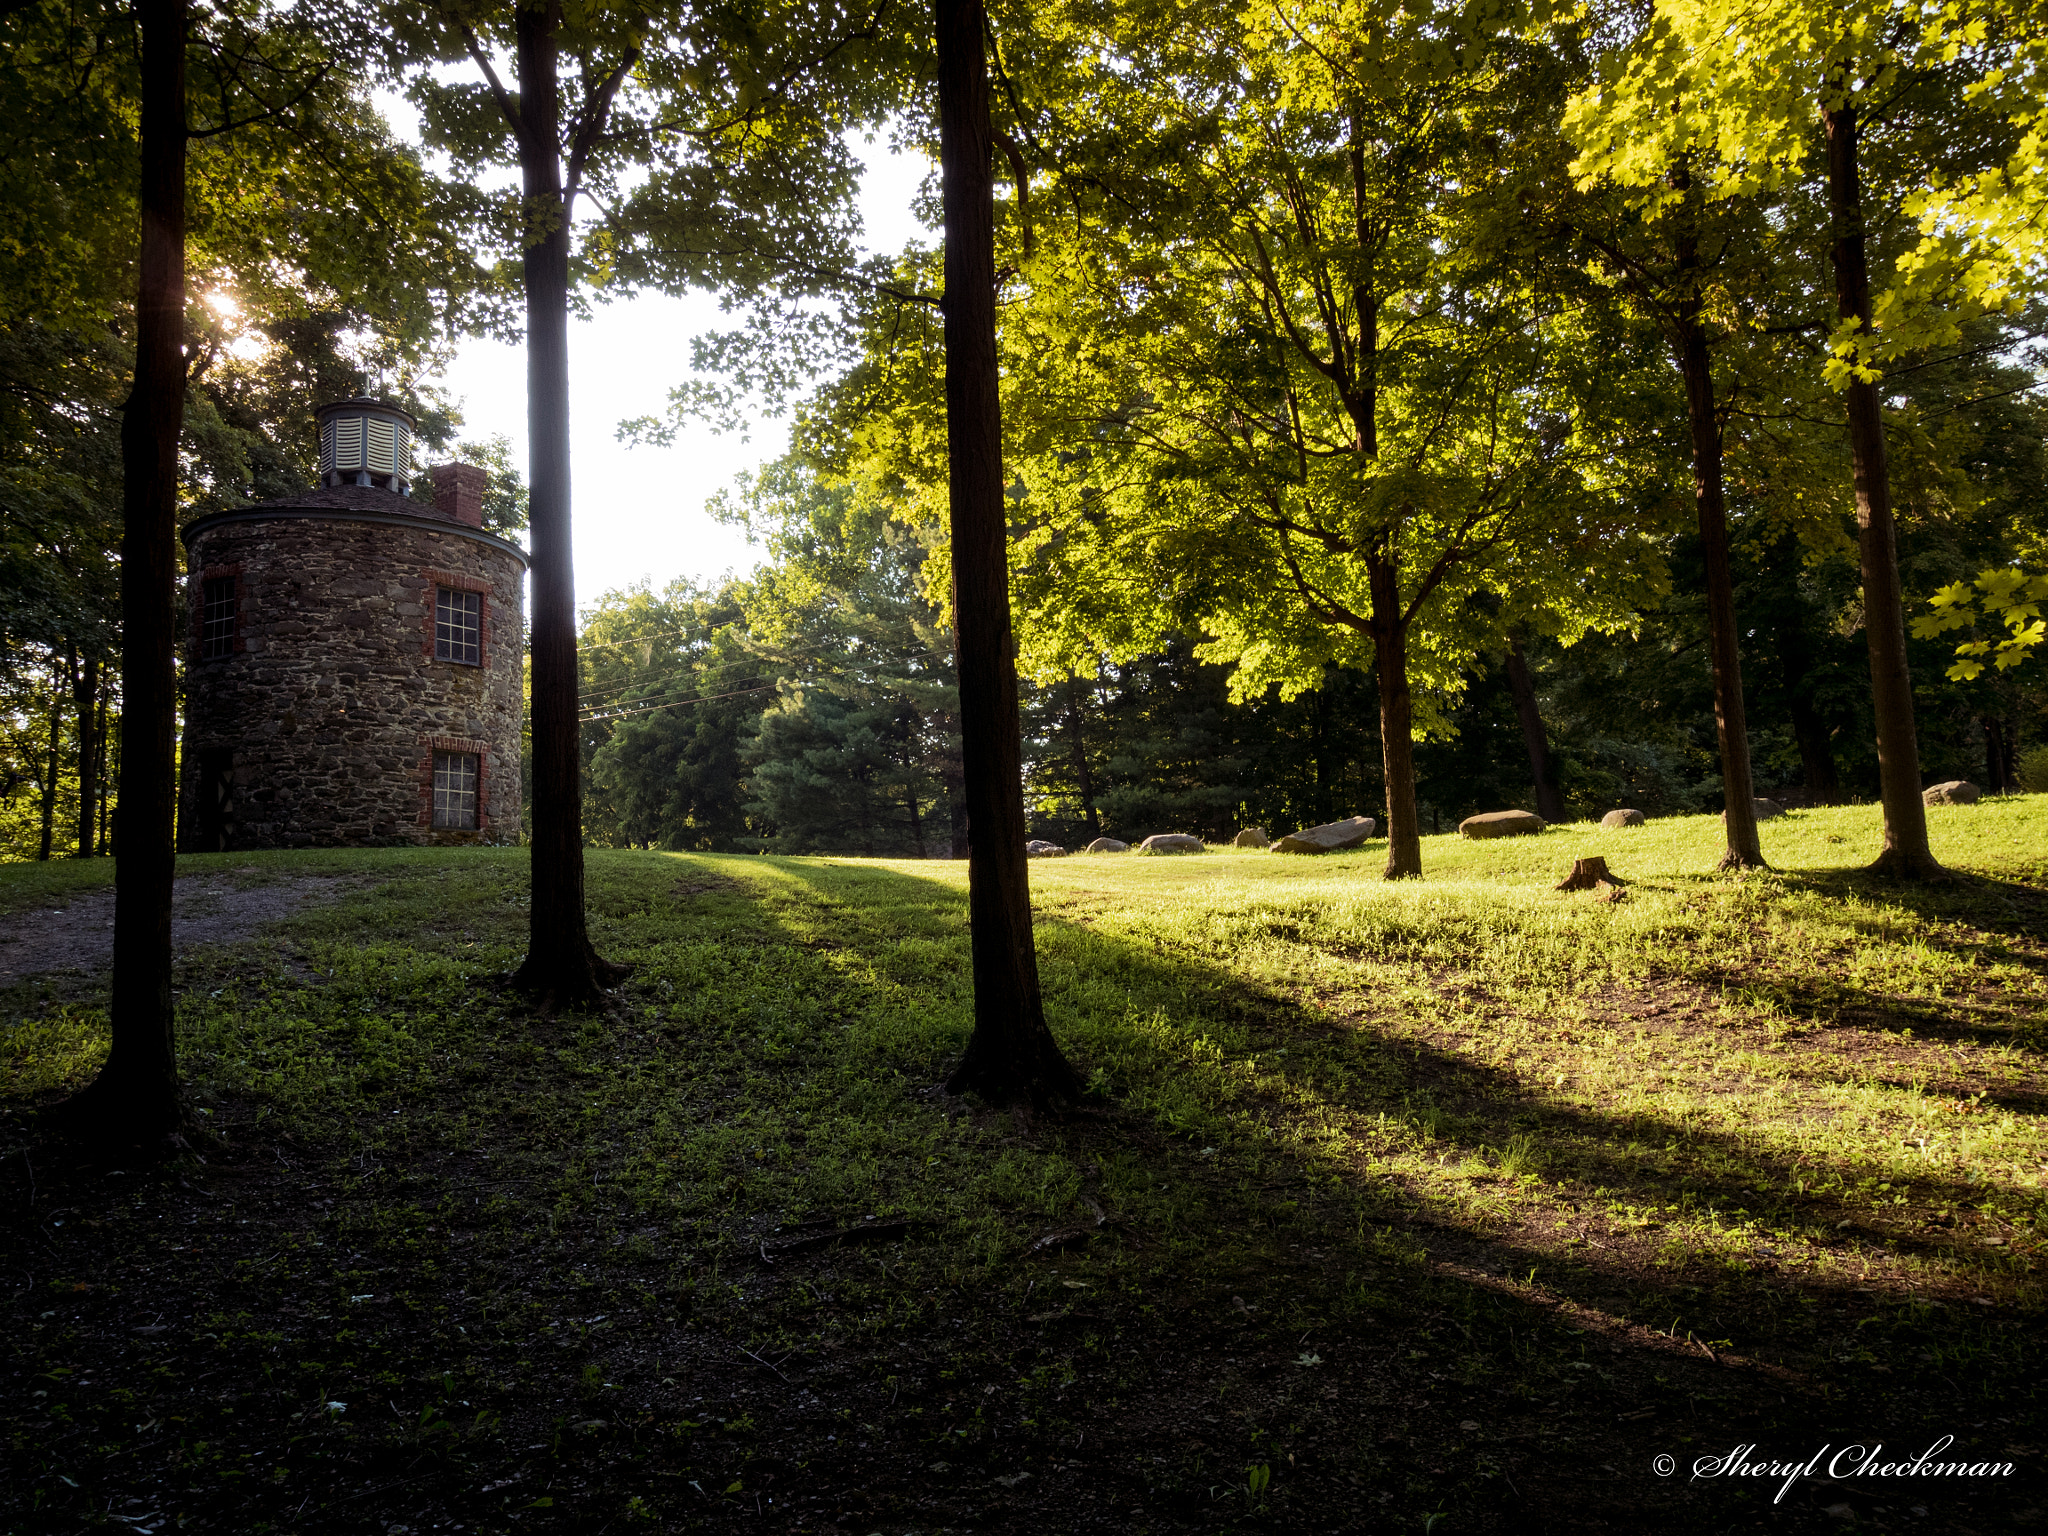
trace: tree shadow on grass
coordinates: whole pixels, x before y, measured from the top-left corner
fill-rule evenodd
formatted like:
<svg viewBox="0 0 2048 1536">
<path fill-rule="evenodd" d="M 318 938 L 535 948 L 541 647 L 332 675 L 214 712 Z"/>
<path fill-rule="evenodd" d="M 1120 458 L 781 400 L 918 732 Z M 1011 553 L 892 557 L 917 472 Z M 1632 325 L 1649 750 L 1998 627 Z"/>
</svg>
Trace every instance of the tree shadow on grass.
<svg viewBox="0 0 2048 1536">
<path fill-rule="evenodd" d="M 1946 1430 L 1973 1444 L 2032 1407 L 2035 1346 L 2005 1308 L 1907 1303 L 1887 1233 L 1832 1227 L 1822 1197 L 1758 1196 L 1803 1168 L 1785 1143 L 1649 1107 L 1629 1114 L 1569 1102 L 1526 1073 L 1402 1033 L 1391 1017 L 1348 1018 L 1215 960 L 1062 920 L 1038 928 L 1054 1028 L 1106 1090 L 1086 1114 L 1022 1131 L 998 1115 L 971 1124 L 932 1090 L 972 1016 L 960 886 L 900 865 L 594 856 L 593 934 L 608 953 L 646 961 L 614 1014 L 536 1020 L 453 964 L 463 924 L 509 955 L 523 929 L 520 909 L 479 888 L 447 942 L 419 940 L 454 888 L 418 883 L 305 920 L 325 973 L 271 998 L 224 956 L 186 1005 L 222 1009 L 203 1074 L 290 1042 L 296 1063 L 273 1105 L 213 1098 L 238 1157 L 135 1198 L 11 1158 L 0 1182 L 44 1227 L 7 1253 L 30 1277 L 8 1322 L 19 1391 L 6 1430 L 36 1450 L 35 1485 L 101 1512 L 105 1494 L 202 1483 L 177 1447 L 204 1441 L 230 1470 L 274 1454 L 281 1484 L 234 1476 L 185 1501 L 203 1526 L 346 1531 L 442 1521 L 589 1533 L 645 1514 L 667 1528 L 758 1532 L 792 1509 L 799 1528 L 1188 1533 L 1416 1529 L 1433 1513 L 1463 1531 L 1718 1529 L 1768 1511 L 1772 1491 L 1656 1477 L 1650 1462 L 1755 1443 L 1768 1455 Z M 914 1241 L 759 1261 L 759 1243 L 809 1176 L 760 1173 L 835 1156 L 850 1166 L 819 1187 L 843 1212 L 932 1215 Z M 1736 1226 L 1782 1204 L 1814 1257 L 1799 1270 Z M 1945 1519 L 1998 1524 L 1996 1490 L 1914 1488 Z M 1781 1528 L 1832 1527 L 1819 1511 L 1856 1493 L 1805 1488 L 1769 1517 Z M 503 1413 L 508 1428 L 452 1435 L 421 1406 Z M 127 1438 L 142 1416 L 116 1388 L 181 1424 L 176 1440 Z M 388 1033 L 395 1049 L 382 1088 L 360 1058 Z M 1084 1245 L 1028 1252 L 1051 1225 Z"/>
<path fill-rule="evenodd" d="M 1796 1149 L 1793 1138 L 1711 1125 L 1698 1113 L 1575 1104 L 1528 1077 L 1367 1021 L 1347 1020 L 1211 962 L 1054 919 L 1037 927 L 1049 1016 L 1069 1051 L 1117 1103 L 1047 1134 L 1082 1157 L 1132 1156 L 1183 1189 L 1204 1185 L 1208 1232 L 1195 1253 L 1137 1207 L 1110 1211 L 1107 1230 L 1171 1252 L 1190 1308 L 1212 1311 L 1232 1285 L 1294 1291 L 1289 1320 L 1349 1318 L 1347 1332 L 1370 1331 L 1402 1293 L 1466 1330 L 1468 1372 L 1539 1405 L 1570 1379 L 1555 1359 L 1534 1364 L 1517 1352 L 1516 1335 L 1596 1341 L 1628 1368 L 1609 1401 L 1662 1419 L 1675 1387 L 1713 1405 L 1687 1421 L 1710 1444 L 1757 1423 L 1903 1433 L 2001 1402 L 2007 1411 L 2031 1411 L 2033 1354 L 2015 1339 L 2004 1307 L 1971 1309 L 1985 1288 L 2018 1302 L 2012 1270 L 1998 1276 L 1927 1215 L 1982 1203 L 1987 1187 L 1954 1171 L 1917 1173 L 1904 1206 L 1875 1207 L 1878 1180 Z M 858 878 L 931 915 L 965 907 L 958 886 L 871 865 Z M 807 883 L 829 904 L 844 877 L 831 866 L 778 863 L 776 878 Z M 1440 1372 L 1383 1361 L 1420 1393 L 1435 1392 Z M 847 948 L 881 945 L 852 912 Z M 963 927 L 939 924 L 953 938 L 958 968 L 967 964 Z M 1654 1477 L 1627 1477 L 1637 1494 L 1664 1496 Z M 958 1020 L 935 1044 L 958 1049 Z"/>
</svg>

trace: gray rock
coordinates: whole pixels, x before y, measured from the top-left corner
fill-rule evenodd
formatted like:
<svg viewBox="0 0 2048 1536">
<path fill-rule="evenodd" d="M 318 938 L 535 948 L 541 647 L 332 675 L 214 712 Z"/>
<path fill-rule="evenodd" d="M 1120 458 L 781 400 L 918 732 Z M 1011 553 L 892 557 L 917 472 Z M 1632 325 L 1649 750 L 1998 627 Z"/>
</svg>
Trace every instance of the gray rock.
<svg viewBox="0 0 2048 1536">
<path fill-rule="evenodd" d="M 1026 845 L 1028 857 L 1066 857 L 1067 850 L 1063 847 L 1044 840 L 1030 840 Z"/>
<path fill-rule="evenodd" d="M 1600 824 L 1601 828 L 1609 830 L 1643 825 L 1646 819 L 1643 813 L 1635 809 L 1616 809 L 1610 811 L 1603 816 Z"/>
<path fill-rule="evenodd" d="M 1234 839 L 1234 846 L 1264 848 L 1271 841 L 1265 829 L 1253 827 L 1242 829 Z"/>
<path fill-rule="evenodd" d="M 1974 805 L 1982 798 L 1982 792 L 1979 787 L 1967 781 L 1951 781 L 1929 787 L 1923 791 L 1923 801 L 1927 806 L 1946 805 Z"/>
<path fill-rule="evenodd" d="M 1285 853 L 1316 854 L 1353 848 L 1361 845 L 1373 835 L 1377 824 L 1372 817 L 1355 816 L 1340 821 L 1302 829 L 1282 837 L 1272 844 L 1272 851 Z"/>
<path fill-rule="evenodd" d="M 1083 851 L 1087 853 L 1120 853 L 1128 851 L 1129 844 L 1107 836 L 1097 838 L 1090 842 Z"/>
<path fill-rule="evenodd" d="M 1517 810 L 1478 814 L 1464 820 L 1459 827 L 1460 834 L 1470 839 L 1487 839 L 1543 832 L 1547 825 L 1546 821 L 1532 812 Z"/>
<path fill-rule="evenodd" d="M 1146 854 L 1167 854 L 1200 853 L 1205 848 L 1200 838 L 1189 834 L 1171 833 L 1154 835 L 1142 841 L 1137 851 Z"/>
<path fill-rule="evenodd" d="M 1785 814 L 1785 807 L 1780 803 L 1764 798 L 1758 798 L 1753 801 L 1755 819 L 1761 822 L 1776 818 Z M 1725 809 L 1721 816 L 1725 824 L 1726 816 Z"/>
</svg>

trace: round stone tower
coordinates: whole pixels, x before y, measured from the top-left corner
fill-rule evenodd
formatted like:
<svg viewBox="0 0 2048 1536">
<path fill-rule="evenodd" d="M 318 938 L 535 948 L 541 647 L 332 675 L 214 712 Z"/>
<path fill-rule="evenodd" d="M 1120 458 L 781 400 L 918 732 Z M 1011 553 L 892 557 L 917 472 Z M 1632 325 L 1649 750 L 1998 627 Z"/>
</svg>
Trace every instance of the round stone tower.
<svg viewBox="0 0 2048 1536">
<path fill-rule="evenodd" d="M 522 592 L 525 552 L 481 527 L 485 472 L 463 463 L 432 468 L 433 504 L 413 499 L 412 418 L 374 400 L 348 400 L 319 411 L 320 479 L 315 491 L 199 518 L 183 529 L 189 568 L 186 703 L 179 828 L 180 850 L 517 841 L 521 815 Z"/>
</svg>

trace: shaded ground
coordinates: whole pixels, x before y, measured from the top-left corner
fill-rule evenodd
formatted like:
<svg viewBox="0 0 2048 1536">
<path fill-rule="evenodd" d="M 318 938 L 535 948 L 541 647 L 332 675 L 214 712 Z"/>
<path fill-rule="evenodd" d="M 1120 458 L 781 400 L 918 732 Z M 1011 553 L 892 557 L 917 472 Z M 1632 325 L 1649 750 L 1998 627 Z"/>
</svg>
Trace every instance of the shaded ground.
<svg viewBox="0 0 2048 1536">
<path fill-rule="evenodd" d="M 1846 890 L 1700 881 L 1626 911 L 1455 892 L 1437 916 L 1374 894 L 1308 905 L 1297 881 L 1245 897 L 1188 868 L 1044 882 L 1041 945 L 1054 1020 L 1099 1093 L 1075 1121 L 1024 1129 L 931 1090 L 964 1025 L 958 872 L 911 865 L 597 855 L 590 887 L 600 945 L 642 963 L 613 1017 L 537 1020 L 498 989 L 524 919 L 516 861 L 493 853 L 411 864 L 287 925 L 283 938 L 191 956 L 183 970 L 194 1095 L 221 1144 L 179 1168 L 65 1170 L 11 1107 L 0 1120 L 0 1430 L 10 1447 L 0 1526 L 25 1530 L 1010 1532 L 2016 1530 L 2040 1525 L 2040 1030 L 2038 888 L 1997 887 L 2010 918 L 1971 924 L 1966 896 L 1918 913 Z M 1836 1478 L 1691 1481 L 1685 1469 L 1746 1444 L 1770 1461 L 1876 1442 L 1911 1456 L 1944 1437 L 2015 1472 L 1943 1482 Z M 64 1056 L 68 1016 L 24 1021 Z M 1863 924 L 1885 932 L 1851 957 L 1830 948 Z M 779 1246 L 840 1231 L 852 1241 L 802 1252 Z M 1161 883 L 1210 880 L 1181 907 Z"/>
<path fill-rule="evenodd" d="M 0 987 L 35 976 L 71 972 L 97 977 L 111 965 L 115 897 L 110 886 L 60 899 L 64 905 L 16 910 L 0 926 Z M 174 953 L 182 956 L 197 946 L 235 943 L 252 937 L 267 924 L 289 917 L 308 902 L 332 899 L 339 876 L 311 875 L 252 884 L 238 883 L 225 871 L 219 874 L 182 877 L 175 882 L 172 938 Z"/>
</svg>

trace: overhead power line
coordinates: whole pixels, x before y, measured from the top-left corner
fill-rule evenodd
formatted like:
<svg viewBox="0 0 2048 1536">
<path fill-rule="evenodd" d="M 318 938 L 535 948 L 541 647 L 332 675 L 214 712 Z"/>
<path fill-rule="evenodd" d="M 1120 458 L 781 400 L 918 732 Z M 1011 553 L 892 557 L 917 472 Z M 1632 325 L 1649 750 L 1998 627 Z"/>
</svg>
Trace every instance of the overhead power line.
<svg viewBox="0 0 2048 1536">
<path fill-rule="evenodd" d="M 769 684 L 710 695 L 677 699 L 633 708 L 579 716 L 578 723 L 617 720 L 655 711 L 739 697 L 774 690 L 775 684 Z"/>
<path fill-rule="evenodd" d="M 686 661 L 679 664 L 703 677 L 786 664 L 794 665 L 801 659 L 813 660 L 826 655 L 851 655 L 850 649 L 821 646 L 795 647 L 777 656 L 756 655 L 712 666 L 696 667 Z M 645 678 L 630 678 L 619 682 L 583 690 L 579 694 L 580 699 L 589 700 L 647 685 Z"/>
</svg>

